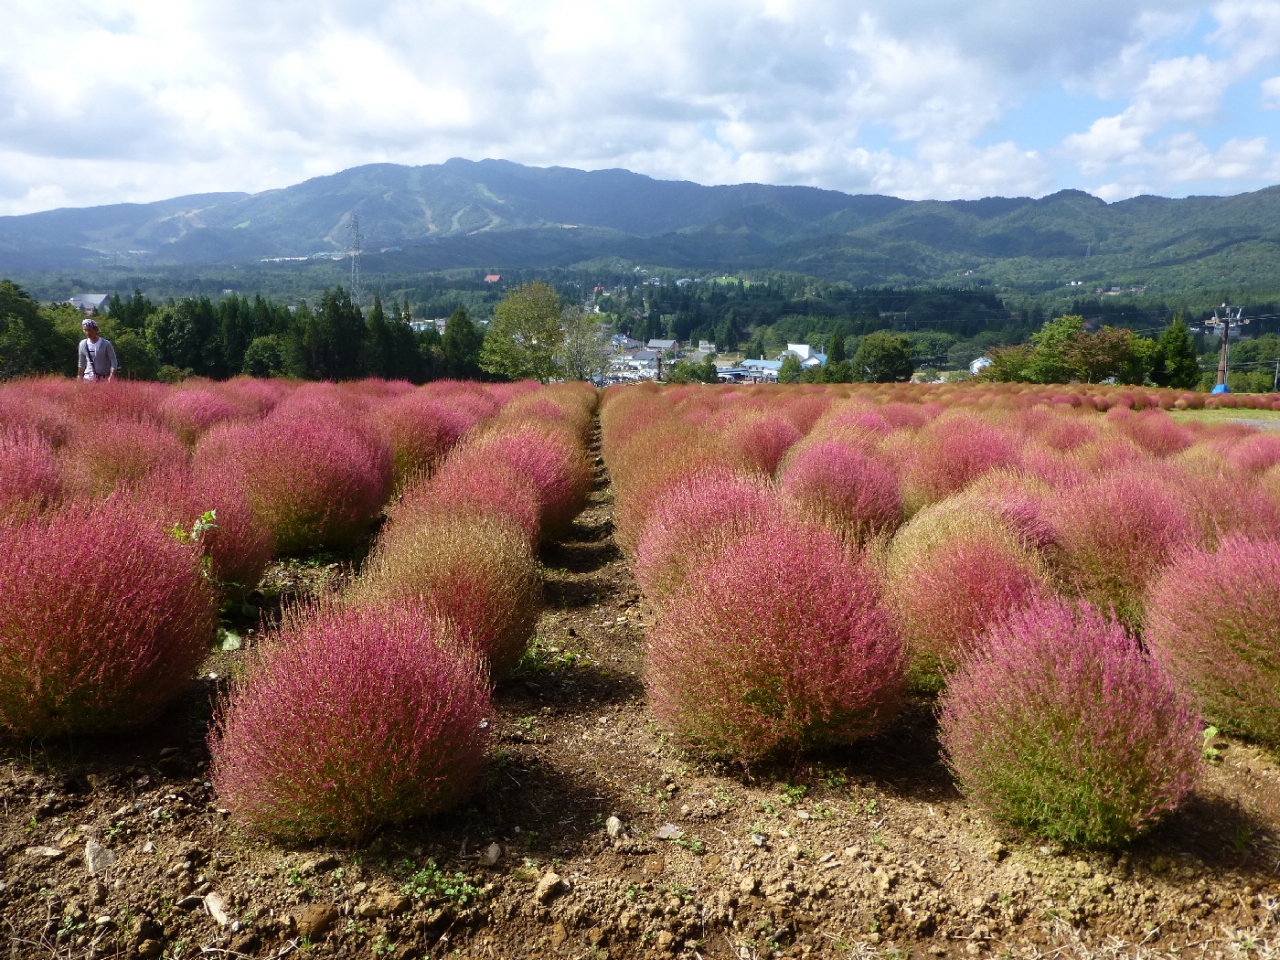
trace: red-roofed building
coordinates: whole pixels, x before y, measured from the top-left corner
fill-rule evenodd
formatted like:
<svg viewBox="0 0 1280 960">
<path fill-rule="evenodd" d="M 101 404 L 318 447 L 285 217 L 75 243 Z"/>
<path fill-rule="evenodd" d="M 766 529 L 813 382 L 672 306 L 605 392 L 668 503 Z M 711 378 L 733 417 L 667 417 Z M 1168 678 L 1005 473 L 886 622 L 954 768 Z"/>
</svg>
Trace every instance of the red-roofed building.
<svg viewBox="0 0 1280 960">
<path fill-rule="evenodd" d="M 488 274 L 483 278 L 485 283 L 497 283 L 501 281 L 501 275 L 497 274 Z"/>
</svg>

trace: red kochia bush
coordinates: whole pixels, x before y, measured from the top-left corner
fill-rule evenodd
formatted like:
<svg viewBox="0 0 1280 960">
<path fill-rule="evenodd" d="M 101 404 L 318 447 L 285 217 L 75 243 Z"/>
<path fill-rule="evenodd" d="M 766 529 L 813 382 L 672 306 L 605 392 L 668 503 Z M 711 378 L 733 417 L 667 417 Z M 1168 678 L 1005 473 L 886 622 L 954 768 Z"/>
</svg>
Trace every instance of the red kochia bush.
<svg viewBox="0 0 1280 960">
<path fill-rule="evenodd" d="M 903 510 L 897 482 L 892 473 L 886 466 L 852 446 L 834 438 L 815 443 L 796 450 L 784 463 L 781 476 L 781 489 L 817 520 L 829 526 L 854 543 L 861 543 L 881 533 L 891 532 L 902 522 Z"/>
<path fill-rule="evenodd" d="M 186 469 L 159 470 L 133 493 L 142 507 L 167 529 L 177 526 L 189 534 L 205 513 L 214 512 L 213 526 L 198 534 L 197 545 L 209 560 L 211 575 L 221 584 L 226 596 L 240 597 L 257 586 L 274 552 L 274 539 L 270 530 L 256 521 L 240 480 L 225 471 L 203 471 L 194 475 Z"/>
<path fill-rule="evenodd" d="M 900 531 L 889 548 L 886 565 L 887 593 L 896 619 L 912 657 L 913 680 L 931 688 L 940 682 L 942 672 L 950 669 L 977 644 L 985 628 L 1049 590 L 1041 558 L 997 512 L 968 494 L 961 494 L 923 510 Z"/>
<path fill-rule="evenodd" d="M 21 430 L 0 428 L 0 524 L 12 522 L 37 514 L 55 502 L 60 497 L 61 483 L 57 463 L 47 442 L 36 433 Z"/>
<path fill-rule="evenodd" d="M 189 460 L 189 451 L 171 432 L 152 423 L 123 419 L 87 420 L 79 426 L 71 439 L 59 452 L 64 481 L 70 492 L 83 496 L 102 496 L 146 480 L 147 476 L 157 470 L 185 466 Z"/>
<path fill-rule="evenodd" d="M 549 424 L 518 423 L 503 426 L 474 440 L 473 454 L 509 466 L 528 479 L 540 496 L 544 531 L 551 534 L 566 530 L 583 507 L 590 492 L 593 476 L 582 446 L 570 431 Z"/>
<path fill-rule="evenodd" d="M 213 783 L 221 800 L 251 833 L 290 840 L 337 837 L 359 840 L 387 824 L 444 810 L 467 795 L 482 767 L 490 704 L 485 673 L 478 659 L 456 643 L 449 624 L 397 606 L 321 607 L 291 611 L 233 688 L 210 735 Z"/>
<path fill-rule="evenodd" d="M 455 450 L 431 478 L 408 486 L 401 498 L 388 512 L 389 522 L 403 527 L 434 517 L 492 517 L 506 519 L 521 531 L 531 545 L 537 546 L 541 535 L 541 498 L 528 479 L 507 464 L 492 461 L 474 451 L 467 443 Z"/>
<path fill-rule="evenodd" d="M 1199 533 L 1181 492 L 1150 469 L 1128 467 L 1113 474 L 1066 489 L 1052 505 L 1052 516 L 1058 559 L 1069 588 L 1101 609 L 1114 608 L 1118 616 L 1133 626 L 1140 622 L 1145 589 L 1176 549 L 1195 542 Z"/>
<path fill-rule="evenodd" d="M 199 570 L 197 553 L 158 527 L 145 514 L 114 496 L 57 510 L 40 519 L 0 527 L 0 723 L 20 733 L 38 736 L 91 733 L 133 726 L 152 720 L 188 683 L 208 649 L 215 623 L 210 591 Z"/>
<path fill-rule="evenodd" d="M 911 511 L 957 492 L 974 480 L 992 470 L 1017 466 L 1020 456 L 1019 443 L 1012 435 L 974 416 L 956 415 L 935 420 L 919 432 L 905 463 L 904 494 Z"/>
<path fill-rule="evenodd" d="M 904 651 L 878 601 L 875 580 L 830 531 L 800 523 L 766 523 L 704 558 L 666 605 L 648 641 L 646 682 L 653 710 L 662 723 L 701 751 L 747 762 L 819 746 L 848 743 L 882 728 L 897 712 L 903 685 Z"/>
<path fill-rule="evenodd" d="M 701 555 L 718 544 L 759 528 L 760 524 L 779 517 L 784 506 L 772 486 L 755 475 L 744 476 L 725 471 L 705 471 L 690 476 L 673 485 L 655 507 L 643 530 L 635 552 L 634 572 L 642 589 L 651 600 L 661 600 L 678 588 L 691 567 L 696 566 Z"/>
<path fill-rule="evenodd" d="M 1218 724 L 1270 744 L 1280 744 L 1280 592 L 1280 543 L 1237 535 L 1223 539 L 1215 552 L 1195 548 L 1179 555 L 1152 587 L 1149 598 L 1145 639 L 1171 672 L 1197 694 L 1205 711 Z"/>
<path fill-rule="evenodd" d="M 168 394 L 159 404 L 159 413 L 165 425 L 187 444 L 194 444 L 200 435 L 216 424 L 239 418 L 240 409 L 225 396 L 213 390 L 196 388 L 176 390 Z"/>
<path fill-rule="evenodd" d="M 208 432 L 197 444 L 194 463 L 198 476 L 220 475 L 240 480 L 257 519 L 274 534 L 279 552 L 296 553 L 324 546 L 341 546 L 353 542 L 365 533 L 390 492 L 392 463 L 388 447 L 349 415 L 330 410 L 325 417 L 274 413 L 261 422 L 225 424 Z"/>
<path fill-rule="evenodd" d="M 431 470 L 477 421 L 478 417 L 468 408 L 449 404 L 424 391 L 416 391 L 400 396 L 382 405 L 372 417 L 388 437 L 393 456 L 395 478 L 398 485 L 417 473 Z"/>
<path fill-rule="evenodd" d="M 1200 753 L 1198 716 L 1165 671 L 1145 654 L 1122 627 L 1086 607 L 1077 611 L 1060 600 L 1048 600 L 1028 608 L 992 630 L 949 682 L 940 704 L 941 741 L 951 767 L 966 795 L 1003 823 L 1059 842 L 1102 847 L 1129 840 L 1179 804 L 1193 786 Z"/>
<path fill-rule="evenodd" d="M 773 413 L 750 413 L 741 415 L 729 423 L 725 429 L 725 441 L 731 447 L 741 451 L 747 461 L 762 474 L 771 477 L 787 452 L 802 436 L 801 430 L 781 412 Z"/>
</svg>

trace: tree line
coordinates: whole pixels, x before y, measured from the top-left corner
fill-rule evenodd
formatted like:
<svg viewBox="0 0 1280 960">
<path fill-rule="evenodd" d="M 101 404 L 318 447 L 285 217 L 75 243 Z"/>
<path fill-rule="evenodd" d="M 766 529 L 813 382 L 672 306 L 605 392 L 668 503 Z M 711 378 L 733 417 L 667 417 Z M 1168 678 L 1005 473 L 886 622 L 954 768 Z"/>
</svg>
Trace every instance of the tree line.
<svg viewBox="0 0 1280 960">
<path fill-rule="evenodd" d="M 317 307 L 290 307 L 262 298 L 229 297 L 215 302 L 206 296 L 188 297 L 157 305 L 136 289 L 130 298 L 113 294 L 99 322 L 101 333 L 115 345 L 123 377 L 176 381 L 192 375 L 222 380 L 239 374 L 319 380 L 342 380 L 377 377 L 420 383 L 435 379 L 596 378 L 607 368 L 608 358 L 598 320 L 578 309 L 566 309 L 555 290 L 535 281 L 514 289 L 496 306 L 487 329 L 474 321 L 463 307 L 456 308 L 440 333 L 433 324 L 413 325 L 408 303 L 384 305 L 380 297 L 364 312 L 341 286 L 324 292 Z M 0 378 L 49 373 L 74 374 L 83 313 L 69 304 L 38 304 L 16 283 L 0 280 Z"/>
<path fill-rule="evenodd" d="M 231 297 L 214 302 L 205 296 L 188 297 L 157 304 L 136 291 L 130 298 L 112 294 L 105 314 L 97 318 L 103 335 L 115 345 L 122 374 L 130 378 L 178 380 L 190 375 L 223 379 L 240 374 L 338 380 L 371 376 L 422 382 L 443 377 L 478 378 L 484 332 L 461 308 L 448 319 L 443 335 L 431 324 L 420 330 L 412 328 L 407 307 L 393 304 L 388 310 L 378 297 L 366 313 L 353 304 L 347 291 L 340 287 L 324 293 L 316 310 L 304 304 L 293 308 L 262 298 Z M 83 313 L 69 305 L 36 303 L 19 285 L 0 280 L 0 378 L 46 373 L 74 374 Z"/>
<path fill-rule="evenodd" d="M 1201 385 L 1201 371 L 1189 328 L 1180 314 L 1154 340 L 1139 336 L 1129 329 L 1105 326 L 1093 333 L 1087 332 L 1084 318 L 1078 315 L 1066 315 L 1047 321 L 1026 343 L 989 351 L 990 365 L 981 371 L 980 378 L 986 380 L 1037 383 L 1063 383 L 1067 382 L 1141 384 L 1149 382 L 1162 387 L 1194 389 Z"/>
</svg>

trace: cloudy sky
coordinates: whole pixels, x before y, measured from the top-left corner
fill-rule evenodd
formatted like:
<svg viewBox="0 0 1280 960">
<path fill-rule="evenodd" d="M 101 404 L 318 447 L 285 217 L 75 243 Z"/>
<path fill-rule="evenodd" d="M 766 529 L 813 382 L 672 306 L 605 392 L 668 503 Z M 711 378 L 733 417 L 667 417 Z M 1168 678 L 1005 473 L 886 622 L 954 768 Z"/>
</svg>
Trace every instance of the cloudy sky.
<svg viewBox="0 0 1280 960">
<path fill-rule="evenodd" d="M 0 214 L 228 190 L 260 191 L 367 162 L 430 163 L 457 156 L 587 168 L 623 167 L 658 177 L 717 183 L 760 181 L 927 198 L 1037 195 L 1076 186 L 1113 201 L 1138 194 L 1236 193 L 1280 182 L 1280 0 L 787 0 L 165 0 L 2 0 L 7 35 L 0 53 Z"/>
</svg>

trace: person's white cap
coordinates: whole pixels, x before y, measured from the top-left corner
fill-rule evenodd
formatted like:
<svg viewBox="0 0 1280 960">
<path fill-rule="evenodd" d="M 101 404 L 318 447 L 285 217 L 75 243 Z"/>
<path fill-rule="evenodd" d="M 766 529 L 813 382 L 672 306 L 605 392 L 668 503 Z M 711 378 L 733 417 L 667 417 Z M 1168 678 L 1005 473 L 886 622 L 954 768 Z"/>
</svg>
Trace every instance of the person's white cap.
<svg viewBox="0 0 1280 960">
<path fill-rule="evenodd" d="M 98 326 L 97 321 L 91 318 L 87 318 L 82 321 L 82 328 L 97 328 Z"/>
</svg>

